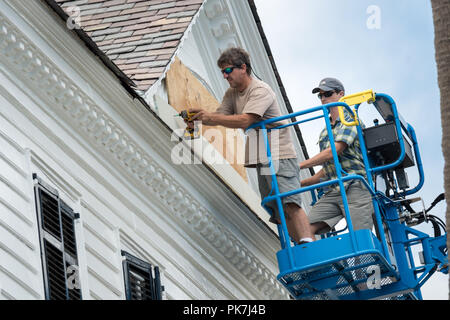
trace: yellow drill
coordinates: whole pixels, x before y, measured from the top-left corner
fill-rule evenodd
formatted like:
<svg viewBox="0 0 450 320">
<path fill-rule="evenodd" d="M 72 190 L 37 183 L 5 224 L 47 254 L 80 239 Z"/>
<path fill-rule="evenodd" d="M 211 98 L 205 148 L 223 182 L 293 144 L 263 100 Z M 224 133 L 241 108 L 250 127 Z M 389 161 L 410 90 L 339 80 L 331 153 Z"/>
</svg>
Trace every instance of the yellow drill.
<svg viewBox="0 0 450 320">
<path fill-rule="evenodd" d="M 184 139 L 188 140 L 189 139 L 197 139 L 199 136 L 198 128 L 191 128 L 188 126 L 187 126 L 184 132 Z M 184 120 L 189 122 L 192 121 L 192 117 L 197 113 L 192 113 L 187 110 L 183 110 L 177 115 L 175 116 L 179 116 L 183 118 Z"/>
</svg>

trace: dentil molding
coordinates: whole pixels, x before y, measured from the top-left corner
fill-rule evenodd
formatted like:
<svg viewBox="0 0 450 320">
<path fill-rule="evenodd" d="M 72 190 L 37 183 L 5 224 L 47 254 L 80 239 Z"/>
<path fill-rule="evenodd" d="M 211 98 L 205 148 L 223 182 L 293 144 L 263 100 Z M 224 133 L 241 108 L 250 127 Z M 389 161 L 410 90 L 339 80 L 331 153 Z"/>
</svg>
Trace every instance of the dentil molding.
<svg viewBox="0 0 450 320">
<path fill-rule="evenodd" d="M 36 95 L 48 102 L 48 106 L 63 117 L 74 130 L 90 138 L 89 143 L 109 153 L 116 162 L 147 188 L 154 191 L 158 198 L 173 216 L 188 225 L 192 232 L 199 234 L 224 256 L 247 279 L 266 297 L 272 299 L 284 299 L 288 297 L 286 291 L 278 282 L 272 272 L 225 227 L 181 185 L 143 149 L 107 114 L 73 81 L 65 74 L 6 17 L 0 11 L 0 62 L 12 71 L 33 90 Z"/>
</svg>

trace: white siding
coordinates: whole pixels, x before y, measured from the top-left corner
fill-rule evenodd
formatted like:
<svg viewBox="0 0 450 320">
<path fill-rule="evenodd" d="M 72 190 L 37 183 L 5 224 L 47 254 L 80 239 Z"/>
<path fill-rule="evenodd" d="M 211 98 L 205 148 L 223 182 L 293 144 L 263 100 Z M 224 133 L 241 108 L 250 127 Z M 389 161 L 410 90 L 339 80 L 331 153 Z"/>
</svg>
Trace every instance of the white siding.
<svg viewBox="0 0 450 320">
<path fill-rule="evenodd" d="M 274 252 L 278 242 L 271 232 L 237 200 L 226 202 L 225 196 L 233 197 L 203 167 L 175 168 L 170 161 L 170 133 L 141 106 L 135 103 L 111 74 L 61 23 L 41 1 L 25 2 L 7 1 L 0 3 L 0 262 L 0 299 L 42 299 L 44 295 L 38 234 L 31 175 L 36 172 L 40 178 L 58 191 L 61 197 L 81 218 L 75 223 L 83 299 L 124 299 L 124 286 L 121 250 L 125 250 L 161 268 L 166 297 L 170 299 L 227 299 L 286 298 L 285 291 L 272 284 L 276 267 Z M 197 195 L 196 186 L 206 180 L 211 194 Z M 175 177 L 194 174 L 198 180 L 188 179 L 184 185 Z M 4 54 L 7 43 L 18 52 L 15 56 Z M 262 232 L 245 236 L 251 229 Z M 211 243 L 210 235 L 218 235 Z M 247 277 L 251 269 L 255 270 L 251 277 Z M 52 29 L 52 36 L 45 36 Z"/>
<path fill-rule="evenodd" d="M 97 285 L 90 285 L 90 293 L 92 297 L 104 299 L 114 299 L 123 298 L 121 277 L 123 277 L 120 261 L 118 261 L 118 249 L 115 243 L 115 236 L 113 227 L 102 218 L 100 214 L 91 209 L 83 205 L 83 223 L 84 245 L 88 267 L 89 283 L 94 283 Z"/>
<path fill-rule="evenodd" d="M 42 281 L 39 281 L 42 275 L 40 257 L 40 249 L 37 235 L 36 216 L 33 205 L 34 201 L 31 184 L 31 176 L 28 169 L 26 152 L 15 144 L 7 135 L 5 131 L 13 129 L 7 123 L 4 117 L 0 114 L 0 214 L 0 297 L 4 299 L 42 299 Z M 7 111 L 7 104 L 2 103 L 2 110 Z"/>
</svg>

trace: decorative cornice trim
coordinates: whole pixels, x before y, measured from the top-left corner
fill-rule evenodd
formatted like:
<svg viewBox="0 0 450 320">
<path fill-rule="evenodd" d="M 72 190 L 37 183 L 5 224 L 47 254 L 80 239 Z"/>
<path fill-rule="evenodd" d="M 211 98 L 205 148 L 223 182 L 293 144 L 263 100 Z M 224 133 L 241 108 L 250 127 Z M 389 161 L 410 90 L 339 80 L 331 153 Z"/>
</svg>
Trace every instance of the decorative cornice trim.
<svg viewBox="0 0 450 320">
<path fill-rule="evenodd" d="M 211 213 L 190 195 L 188 191 L 181 185 L 125 132 L 119 125 L 74 82 L 63 72 L 13 24 L 0 12 L 0 61 L 32 88 L 35 94 L 45 101 L 49 102 L 48 106 L 63 117 L 74 130 L 86 136 L 90 137 L 89 141 L 97 148 L 101 148 L 125 170 L 143 185 L 153 191 L 173 216 L 189 226 L 192 232 L 199 234 L 217 250 L 226 257 L 231 264 L 259 290 L 261 294 L 270 299 L 284 299 L 288 297 L 287 292 L 278 282 L 272 272 L 233 235 L 228 229 L 220 224 Z"/>
</svg>

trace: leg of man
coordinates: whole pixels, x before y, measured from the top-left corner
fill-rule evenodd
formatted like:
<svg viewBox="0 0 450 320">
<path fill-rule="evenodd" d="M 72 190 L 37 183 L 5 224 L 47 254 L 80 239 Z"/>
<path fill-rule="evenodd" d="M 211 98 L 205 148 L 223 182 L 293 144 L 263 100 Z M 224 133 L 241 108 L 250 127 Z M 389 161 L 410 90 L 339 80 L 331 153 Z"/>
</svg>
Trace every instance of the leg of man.
<svg viewBox="0 0 450 320">
<path fill-rule="evenodd" d="M 319 222 L 311 223 L 310 228 L 312 233 L 315 234 L 319 234 L 323 233 L 322 230 L 330 229 L 330 228 L 326 222 L 321 221 Z"/>
<path fill-rule="evenodd" d="M 342 215 L 340 205 L 339 205 L 342 201 L 340 196 L 340 192 L 335 189 L 331 190 L 321 197 L 315 204 L 311 210 L 308 218 L 311 224 L 310 228 L 312 233 L 317 234 L 322 234 L 329 231 L 342 219 Z"/>
<path fill-rule="evenodd" d="M 360 181 L 355 181 L 348 187 L 346 192 L 347 196 L 351 220 L 352 222 L 353 230 L 367 229 L 371 230 L 373 226 L 373 214 L 374 212 L 371 195 L 369 192 Z M 343 215 L 345 216 L 344 206 L 342 200 L 340 204 Z"/>
<path fill-rule="evenodd" d="M 301 239 L 311 238 L 314 241 L 315 238 L 314 235 L 311 231 L 308 218 L 304 210 L 295 203 L 288 203 L 283 207 L 286 212 L 286 222 L 289 234 L 293 238 L 295 242 L 300 243 Z"/>
<path fill-rule="evenodd" d="M 345 213 L 342 198 L 339 189 L 334 189 L 323 196 L 313 207 L 308 217 L 311 224 L 311 229 L 314 234 L 320 234 L 328 231 L 343 218 L 345 218 Z M 347 187 L 346 193 L 352 224 L 354 230 L 367 229 L 372 229 L 373 223 L 372 217 L 373 211 L 373 207 L 370 193 L 365 188 L 360 181 L 355 181 Z"/>
<path fill-rule="evenodd" d="M 303 238 L 310 238 L 314 241 L 314 236 L 310 231 L 308 218 L 305 212 L 301 207 L 301 198 L 299 194 L 282 198 L 283 210 L 285 213 L 286 223 L 290 237 L 298 243 Z M 277 178 L 279 190 L 280 193 L 298 189 L 300 188 L 299 169 L 297 159 L 284 159 L 279 161 L 279 166 L 277 172 Z M 261 167 L 257 167 L 259 187 L 262 199 L 272 193 L 271 175 L 267 175 L 261 174 Z M 281 223 L 277 206 L 274 200 L 266 205 L 273 211 L 273 215 L 270 220 L 271 222 L 279 224 Z"/>
</svg>

